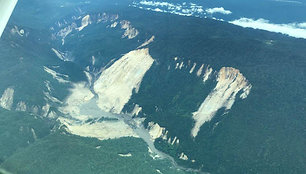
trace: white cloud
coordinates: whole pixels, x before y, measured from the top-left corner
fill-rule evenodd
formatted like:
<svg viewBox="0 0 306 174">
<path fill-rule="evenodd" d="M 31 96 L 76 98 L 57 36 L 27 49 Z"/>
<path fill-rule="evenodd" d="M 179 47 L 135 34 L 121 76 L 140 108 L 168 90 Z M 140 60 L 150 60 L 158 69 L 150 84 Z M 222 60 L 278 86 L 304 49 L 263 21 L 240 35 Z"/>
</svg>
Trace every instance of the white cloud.
<svg viewBox="0 0 306 174">
<path fill-rule="evenodd" d="M 299 4 L 303 4 L 303 3 L 299 1 L 285 0 L 274 0 L 272 1 L 279 2 L 290 3 Z"/>
<path fill-rule="evenodd" d="M 175 5 L 171 3 L 165 2 L 152 1 L 148 1 L 144 0 L 142 1 L 140 1 L 139 4 L 143 5 L 152 6 L 156 6 L 154 7 L 160 6 L 165 7 L 163 6 L 170 7 L 175 7 Z"/>
<path fill-rule="evenodd" d="M 154 9 L 152 10 L 158 12 L 162 12 L 164 11 L 158 8 L 154 8 L 156 9 Z"/>
<path fill-rule="evenodd" d="M 207 14 L 221 13 L 222 14 L 228 15 L 232 13 L 230 10 L 226 10 L 222 7 L 209 8 L 204 11 L 202 6 L 192 3 L 179 3 L 175 4 L 162 1 L 152 1 L 142 0 L 138 3 L 134 2 L 132 6 L 141 9 L 159 12 L 168 13 L 185 16 L 193 16 L 203 18 L 207 18 Z M 257 19 L 257 20 L 246 18 L 242 18 L 232 21 L 228 21 L 228 22 L 239 26 L 251 28 L 258 29 L 285 34 L 293 37 L 306 39 L 306 22 L 302 23 L 277 24 L 270 23 L 270 21 L 263 19 Z M 297 3 L 300 1 L 286 0 L 275 0 L 273 1 L 286 2 Z M 220 21 L 225 21 L 222 19 L 218 19 L 212 16 L 209 18 Z"/>
<path fill-rule="evenodd" d="M 216 8 L 212 8 L 206 9 L 206 12 L 210 14 L 216 13 L 220 13 L 223 14 L 228 15 L 232 13 L 230 10 L 226 10 L 222 7 L 214 7 Z"/>
<path fill-rule="evenodd" d="M 306 30 L 306 22 L 302 23 L 298 23 L 297 26 L 300 28 L 305 28 Z"/>
<path fill-rule="evenodd" d="M 194 15 L 195 16 L 199 16 L 205 13 L 202 6 L 192 3 L 181 3 L 183 4 L 177 3 L 175 4 L 162 1 L 151 1 L 143 0 L 138 3 L 134 1 L 132 6 L 142 9 L 144 9 L 159 12 L 169 13 L 186 16 L 190 16 Z"/>
<path fill-rule="evenodd" d="M 270 23 L 270 21 L 263 19 L 257 19 L 257 20 L 246 18 L 240 18 L 240 19 L 232 21 L 229 22 L 231 23 L 239 26 L 257 29 L 260 29 L 272 32 L 275 32 L 284 34 L 297 38 L 302 38 L 306 39 L 306 23 L 300 23 L 280 24 L 276 24 Z"/>
</svg>

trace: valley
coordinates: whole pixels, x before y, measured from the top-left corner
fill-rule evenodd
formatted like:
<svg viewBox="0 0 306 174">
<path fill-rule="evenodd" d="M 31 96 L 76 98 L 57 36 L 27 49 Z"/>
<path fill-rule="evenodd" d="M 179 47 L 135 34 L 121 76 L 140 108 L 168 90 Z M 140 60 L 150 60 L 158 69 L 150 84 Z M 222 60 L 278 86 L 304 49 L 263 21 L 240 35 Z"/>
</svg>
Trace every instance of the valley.
<svg viewBox="0 0 306 174">
<path fill-rule="evenodd" d="M 71 131 L 71 133 L 82 136 L 87 137 L 92 137 L 100 139 L 99 134 L 106 134 L 111 136 L 106 137 L 102 139 L 114 138 L 113 134 L 116 134 L 116 130 L 121 129 L 119 125 L 115 125 L 112 129 L 106 130 L 104 126 L 103 130 L 100 130 L 94 137 L 91 131 L 89 134 L 80 133 L 82 126 L 87 127 L 84 125 L 88 124 L 95 125 L 95 120 L 99 120 L 99 119 L 103 118 L 105 124 L 112 124 L 113 121 L 118 122 L 123 121 L 126 125 L 130 127 L 135 134 L 130 136 L 134 136 L 143 140 L 148 146 L 150 152 L 153 158 L 170 160 L 174 168 L 184 171 L 190 172 L 201 173 L 205 174 L 199 170 L 188 168 L 183 167 L 178 165 L 173 157 L 155 148 L 154 142 L 150 134 L 148 129 L 144 128 L 143 123 L 143 119 L 139 118 L 133 118 L 133 115 L 129 114 L 118 114 L 106 112 L 102 111 L 97 105 L 97 100 L 98 99 L 94 98 L 80 106 L 81 110 L 80 111 L 81 114 L 91 115 L 87 118 L 92 121 L 88 123 L 82 124 L 78 130 Z M 121 134 L 116 136 L 127 136 L 125 131 L 125 133 L 121 132 Z M 59 118 L 64 125 L 67 120 Z M 69 126 L 67 126 L 67 131 L 70 132 Z M 98 127 L 102 125 L 96 125 Z M 114 136 L 118 139 L 119 137 Z"/>
<path fill-rule="evenodd" d="M 248 28 L 244 28 L 225 21 L 238 19 L 236 11 L 215 6 L 205 6 L 207 2 L 187 3 L 181 0 L 176 3 L 154 1 L 105 1 L 60 0 L 48 1 L 29 0 L 19 1 L 0 41 L 0 168 L 16 174 L 72 174 L 76 173 L 93 174 L 97 173 L 156 174 L 175 174 L 198 173 L 224 174 L 233 173 L 238 174 L 305 173 L 305 124 L 306 64 L 305 39 L 297 38 L 278 33 Z M 214 16 L 228 16 L 223 21 Z"/>
</svg>

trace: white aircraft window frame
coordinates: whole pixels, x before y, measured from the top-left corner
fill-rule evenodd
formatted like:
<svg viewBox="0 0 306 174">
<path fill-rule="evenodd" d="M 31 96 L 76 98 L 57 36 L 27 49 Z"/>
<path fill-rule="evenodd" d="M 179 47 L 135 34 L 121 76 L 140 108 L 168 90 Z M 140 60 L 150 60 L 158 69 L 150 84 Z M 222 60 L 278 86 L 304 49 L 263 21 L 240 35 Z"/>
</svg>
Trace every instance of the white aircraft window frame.
<svg viewBox="0 0 306 174">
<path fill-rule="evenodd" d="M 0 0 L 0 39 L 1 37 L 3 32 L 6 26 L 13 11 L 18 1 L 19 0 Z"/>
</svg>

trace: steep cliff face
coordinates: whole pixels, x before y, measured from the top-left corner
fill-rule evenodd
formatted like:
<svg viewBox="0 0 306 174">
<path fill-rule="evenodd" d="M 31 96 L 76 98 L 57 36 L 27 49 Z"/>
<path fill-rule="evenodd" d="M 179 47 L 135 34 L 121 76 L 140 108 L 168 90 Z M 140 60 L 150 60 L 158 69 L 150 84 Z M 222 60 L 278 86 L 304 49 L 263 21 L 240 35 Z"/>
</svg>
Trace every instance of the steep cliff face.
<svg viewBox="0 0 306 174">
<path fill-rule="evenodd" d="M 45 72 L 49 73 L 50 75 L 60 83 L 67 83 L 70 82 L 66 79 L 68 79 L 68 76 L 63 74 L 58 73 L 55 71 L 45 66 L 44 67 Z"/>
<path fill-rule="evenodd" d="M 76 28 L 80 31 L 84 29 L 86 27 L 91 23 L 90 16 L 91 15 L 87 15 L 83 17 L 81 22 L 81 26 L 78 28 Z"/>
<path fill-rule="evenodd" d="M 26 111 L 27 109 L 26 103 L 22 101 L 21 101 L 17 103 L 16 110 L 19 111 Z"/>
<path fill-rule="evenodd" d="M 5 109 L 10 110 L 11 110 L 13 104 L 14 94 L 14 89 L 12 88 L 7 88 L 2 95 L 2 97 L 0 99 L 0 106 Z"/>
<path fill-rule="evenodd" d="M 103 111 L 116 113 L 120 113 L 125 105 L 129 100 L 134 90 L 137 92 L 140 86 L 142 80 L 145 74 L 153 64 L 154 60 L 149 53 L 149 49 L 145 48 L 132 51 L 128 53 L 118 60 L 111 66 L 108 69 L 104 70 L 99 78 L 94 84 L 94 91 L 99 95 L 98 105 Z"/>
<path fill-rule="evenodd" d="M 158 123 L 150 122 L 149 121 L 148 127 L 149 133 L 150 135 L 152 140 L 154 140 L 161 137 L 167 137 L 166 129 L 162 127 L 160 127 Z"/>
<path fill-rule="evenodd" d="M 167 128 L 161 127 L 158 123 L 150 122 L 148 124 L 147 130 L 148 129 L 150 136 L 152 140 L 153 141 L 154 141 L 159 138 L 163 139 L 165 141 L 170 145 L 178 145 L 180 141 L 176 136 L 173 138 L 168 135 L 168 131 L 165 129 Z"/>
<path fill-rule="evenodd" d="M 218 75 L 216 87 L 212 91 L 206 98 L 197 111 L 193 113 L 193 117 L 195 124 L 191 132 L 192 137 L 196 137 L 199 131 L 201 126 L 206 122 L 210 121 L 220 109 L 225 108 L 226 110 L 230 110 L 235 101 L 237 94 L 242 90 L 241 98 L 246 98 L 249 93 L 251 88 L 251 84 L 247 80 L 240 72 L 240 71 L 234 68 L 228 67 L 224 67 L 219 71 Z"/>
<path fill-rule="evenodd" d="M 139 31 L 133 27 L 129 21 L 123 20 L 119 23 L 121 24 L 121 28 L 125 30 L 124 35 L 123 33 L 122 38 L 126 38 L 127 37 L 128 39 L 132 39 L 136 37 L 139 33 Z"/>
<path fill-rule="evenodd" d="M 142 107 L 141 107 L 137 104 L 135 104 L 133 111 L 131 113 L 132 116 L 138 116 L 141 111 L 142 111 Z"/>
</svg>

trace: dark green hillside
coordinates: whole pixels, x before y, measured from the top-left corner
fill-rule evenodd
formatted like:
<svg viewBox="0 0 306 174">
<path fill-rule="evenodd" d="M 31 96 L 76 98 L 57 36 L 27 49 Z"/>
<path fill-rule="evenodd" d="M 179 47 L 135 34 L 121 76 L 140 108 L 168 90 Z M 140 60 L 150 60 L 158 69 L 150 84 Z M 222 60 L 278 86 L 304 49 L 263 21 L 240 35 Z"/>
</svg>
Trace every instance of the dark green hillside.
<svg viewBox="0 0 306 174">
<path fill-rule="evenodd" d="M 7 111 L 1 108 L 0 109 L 0 164 L 2 163 L 13 154 L 17 152 L 22 148 L 24 148 L 35 142 L 36 140 L 47 136 L 54 125 L 54 122 L 37 117 L 28 113 Z"/>
<path fill-rule="evenodd" d="M 0 96 L 9 87 L 15 89 L 13 111 L 18 101 L 24 101 L 29 108 L 33 106 L 44 106 L 47 102 L 44 94 L 47 90 L 46 81 L 51 83 L 51 95 L 62 101 L 69 95 L 69 89 L 74 82 L 87 81 L 84 71 L 92 74 L 95 81 L 101 72 L 124 54 L 134 50 L 146 40 L 155 35 L 155 40 L 148 46 L 150 54 L 155 61 L 144 77 L 138 92 L 135 91 L 130 100 L 125 106 L 123 112 L 131 112 L 135 103 L 142 107 L 141 117 L 146 118 L 145 125 L 152 121 L 169 131 L 168 136 L 180 139 L 179 144 L 171 145 L 160 138 L 155 141 L 156 148 L 173 156 L 178 164 L 214 174 L 288 174 L 306 173 L 306 40 L 292 38 L 279 34 L 258 30 L 241 28 L 228 23 L 207 19 L 174 15 L 142 10 L 128 6 L 130 1 L 94 1 L 90 3 L 82 1 L 65 1 L 59 0 L 44 2 L 36 0 L 20 1 L 12 18 L 0 41 Z M 50 133 L 51 127 L 59 125 L 48 119 L 25 113 L 2 110 L 0 112 L 0 166 L 12 172 L 24 174 L 50 173 L 156 173 L 158 168 L 163 173 L 178 173 L 167 160 L 153 160 L 149 155 L 147 146 L 141 139 L 131 138 L 123 138 L 103 141 L 71 135 L 63 130 L 59 130 Z M 212 120 L 204 124 L 196 138 L 191 138 L 191 130 L 194 125 L 192 115 L 215 87 L 217 72 L 223 67 L 232 67 L 238 69 L 252 86 L 250 95 L 242 101 L 237 95 L 235 103 L 229 112 L 225 112 L 225 108 L 220 109 Z M 124 31 L 121 27 L 110 28 L 113 21 L 101 22 L 93 22 L 81 31 L 74 29 L 65 39 L 65 44 L 54 34 L 75 22 L 79 27 L 83 16 L 89 14 L 95 20 L 104 12 L 109 15 L 118 14 L 120 18 L 116 21 L 127 20 L 139 31 L 139 35 L 133 39 L 122 38 Z M 215 71 L 211 79 L 205 82 L 195 74 L 202 64 L 212 67 Z M 44 70 L 44 66 L 54 69 L 58 72 L 69 76 L 69 83 L 60 83 Z M 71 57 L 71 61 L 62 61 L 52 52 L 52 48 L 65 52 Z M 15 26 L 25 31 L 26 35 L 22 37 L 11 31 Z M 178 159 L 182 152 L 188 156 L 189 160 L 185 161 Z M 59 103 L 49 103 L 54 110 L 61 106 Z M 117 154 L 131 153 L 133 157 L 122 157 Z M 35 129 L 38 140 L 34 140 L 31 128 Z M 175 68 L 177 63 L 184 62 L 184 68 Z M 96 64 L 92 65 L 92 56 L 96 57 Z M 191 74 L 189 71 L 195 62 L 195 69 Z"/>
<path fill-rule="evenodd" d="M 150 52 L 159 64 L 154 66 L 146 75 L 138 94 L 134 94 L 130 104 L 136 103 L 142 106 L 148 121 L 153 121 L 168 129 L 171 136 L 177 136 L 181 141 L 178 154 L 182 151 L 197 162 L 193 164 L 185 164 L 198 167 L 202 167 L 204 171 L 215 173 L 302 173 L 306 170 L 305 165 L 306 160 L 305 155 L 306 142 L 305 135 L 306 130 L 305 107 L 306 81 L 305 77 L 306 69 L 306 41 L 268 32 L 241 28 L 225 23 L 209 20 L 147 12 L 139 12 L 141 17 L 135 19 L 135 14 L 132 18 L 136 21 L 140 21 L 150 17 L 150 23 L 142 22 L 141 26 L 158 38 L 150 47 Z M 208 64 L 216 70 L 225 66 L 234 67 L 240 70 L 253 86 L 251 93 L 247 99 L 243 100 L 238 99 L 229 113 L 225 115 L 221 112 L 209 123 L 204 124 L 195 140 L 190 138 L 190 130 L 193 124 L 191 117 L 214 85 L 212 81 L 203 85 L 200 78 L 188 73 L 190 67 L 185 70 L 173 70 L 173 59 L 176 56 L 186 61 L 190 60 L 197 63 L 197 69 L 202 64 Z M 173 155 L 172 149 L 166 146 L 158 146 Z M 167 70 L 168 64 L 172 66 L 170 70 Z M 218 127 L 213 126 L 219 121 Z M 268 41 L 272 40 L 272 45 Z"/>
<path fill-rule="evenodd" d="M 133 174 L 138 173 L 149 174 L 153 174 L 157 173 L 156 170 L 169 174 L 185 173 L 172 168 L 171 165 L 168 161 L 162 160 L 153 160 L 149 155 L 146 145 L 142 140 L 134 138 L 123 138 L 115 140 L 110 140 L 100 141 L 96 139 L 84 138 L 72 135 L 68 135 L 58 132 L 44 138 L 27 148 L 17 153 L 12 156 L 0 166 L 11 172 L 23 174 L 38 174 L 42 173 L 47 174 L 72 174 L 76 173 L 91 174 L 107 174 L 120 173 Z M 130 157 L 122 157 L 118 154 L 127 154 L 129 153 L 133 155 Z"/>
<path fill-rule="evenodd" d="M 152 174 L 159 170 L 165 173 L 185 173 L 172 168 L 172 164 L 168 161 L 164 160 L 153 160 L 149 153 L 146 145 L 142 140 L 135 138 L 124 138 L 116 140 L 108 140 L 102 141 L 90 138 L 84 138 L 77 136 L 71 135 L 62 129 L 57 129 L 57 124 L 53 121 L 42 118 L 28 113 L 22 112 L 7 111 L 0 108 L 0 174 L 4 168 L 8 172 L 30 174 L 40 173 L 65 174 L 72 173 L 114 173 L 141 173 Z M 118 154 L 127 154 L 129 153 L 133 155 L 130 157 L 122 157 Z"/>
</svg>

